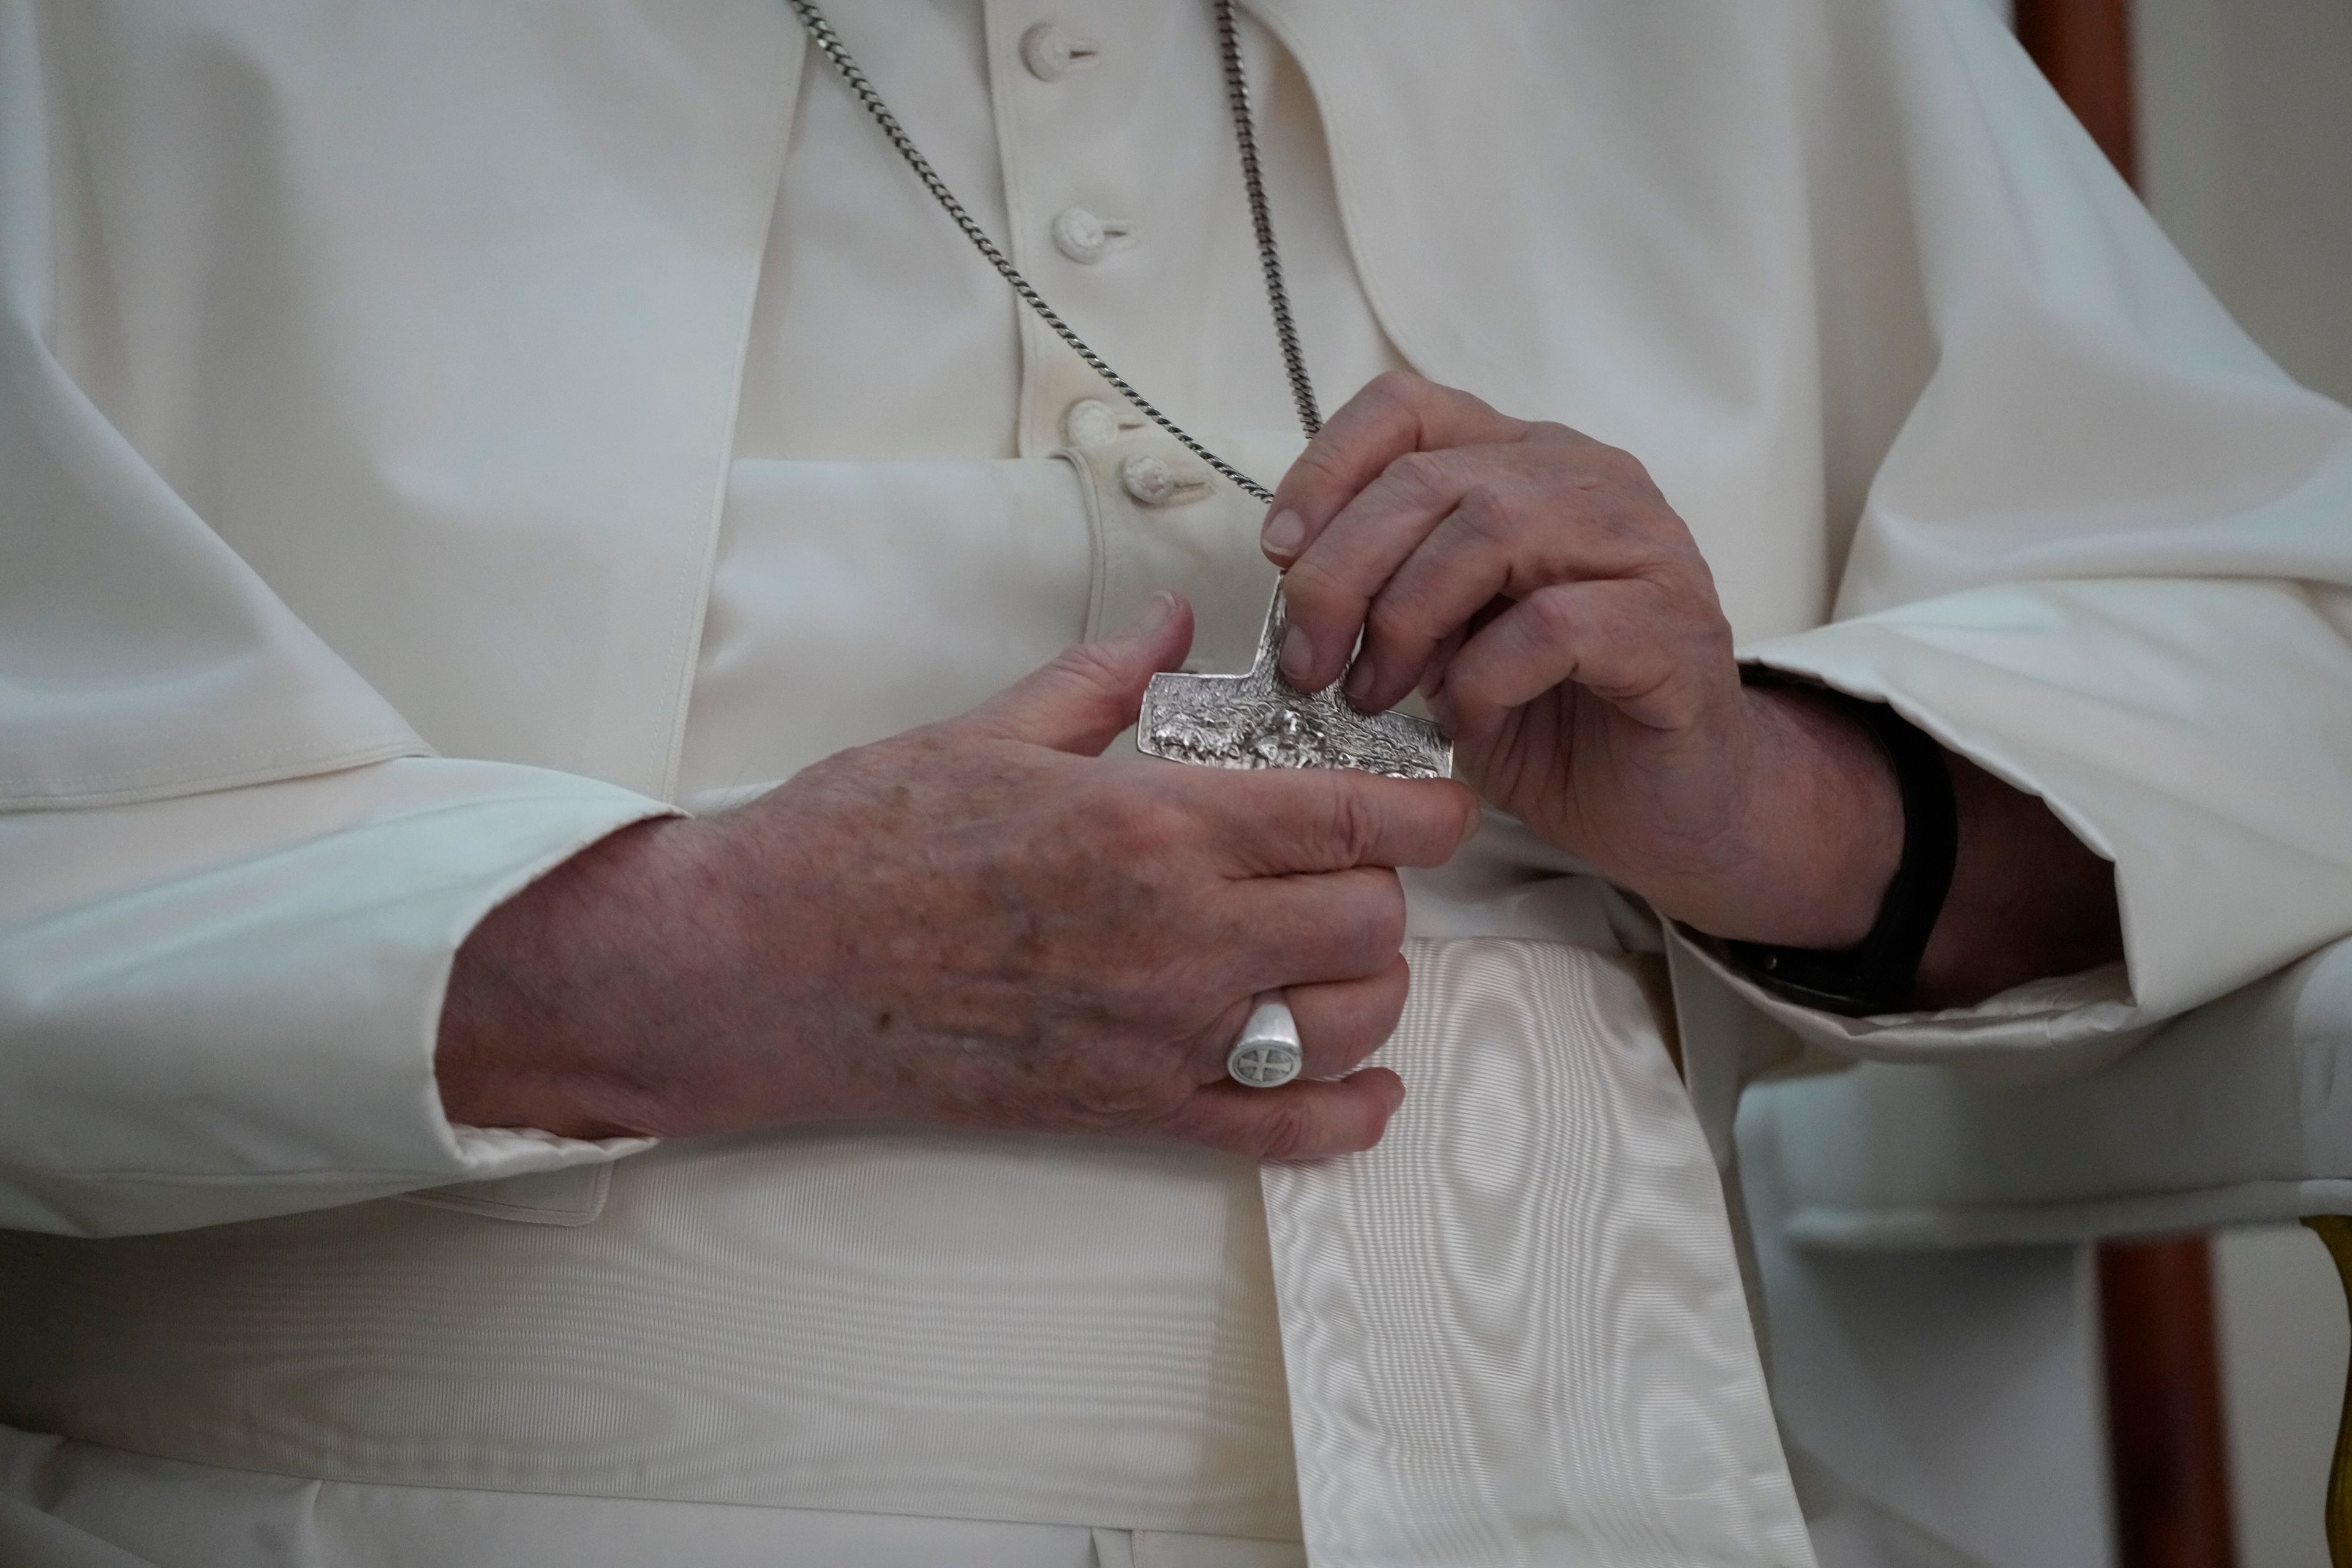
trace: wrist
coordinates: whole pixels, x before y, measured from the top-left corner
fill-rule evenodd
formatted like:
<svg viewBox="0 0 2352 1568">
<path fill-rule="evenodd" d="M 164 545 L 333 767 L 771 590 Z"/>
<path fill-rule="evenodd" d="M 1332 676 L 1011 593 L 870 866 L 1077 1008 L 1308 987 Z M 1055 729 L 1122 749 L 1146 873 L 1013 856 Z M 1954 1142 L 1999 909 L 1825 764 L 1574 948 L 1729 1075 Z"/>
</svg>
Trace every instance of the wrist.
<svg viewBox="0 0 2352 1568">
<path fill-rule="evenodd" d="M 1809 689 L 1812 700 L 1866 733 L 1885 759 L 1896 793 L 1901 847 L 1898 860 L 1869 929 L 1859 939 L 1828 949 L 1818 943 L 1730 942 L 1726 955 L 1765 988 L 1811 1007 L 1852 1016 L 1909 1010 L 1919 1005 L 1923 956 L 1943 922 L 1956 868 L 1959 828 L 1950 755 L 1936 741 L 1885 706 L 1822 689 Z M 1762 687 L 1786 685 L 1786 679 L 1759 668 L 1743 672 L 1743 680 Z"/>
<path fill-rule="evenodd" d="M 455 954 L 440 1017 L 434 1068 L 446 1114 L 455 1122 L 485 1127 L 530 1127 L 565 1137 L 600 1138 L 676 1130 L 675 1083 L 659 1068 L 665 1037 L 662 1000 L 680 990 L 671 968 L 679 914 L 697 906 L 690 889 L 707 877 L 709 826 L 688 819 L 669 818 L 631 824 L 576 853 L 493 909 L 474 928 Z"/>
<path fill-rule="evenodd" d="M 1834 951 L 1853 946 L 1871 932 L 1903 858 L 1905 825 L 1901 791 L 1885 750 L 1866 729 L 1828 700 L 1800 687 L 1742 686 L 1747 756 L 1731 850 L 1722 858 L 1722 870 L 1675 916 L 1712 936 L 1784 947 Z"/>
</svg>

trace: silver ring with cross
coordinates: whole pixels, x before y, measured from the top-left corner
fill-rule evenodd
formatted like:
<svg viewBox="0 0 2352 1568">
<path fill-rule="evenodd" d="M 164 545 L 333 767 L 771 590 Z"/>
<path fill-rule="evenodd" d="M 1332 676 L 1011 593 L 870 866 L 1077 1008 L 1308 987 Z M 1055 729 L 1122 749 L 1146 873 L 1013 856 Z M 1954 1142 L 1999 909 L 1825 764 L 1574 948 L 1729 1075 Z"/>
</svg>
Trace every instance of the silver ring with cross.
<svg viewBox="0 0 2352 1568">
<path fill-rule="evenodd" d="M 1297 1022 L 1280 991 L 1260 994 L 1227 1058 L 1227 1076 L 1249 1088 L 1276 1089 L 1298 1078 L 1304 1067 L 1304 1051 Z"/>
</svg>

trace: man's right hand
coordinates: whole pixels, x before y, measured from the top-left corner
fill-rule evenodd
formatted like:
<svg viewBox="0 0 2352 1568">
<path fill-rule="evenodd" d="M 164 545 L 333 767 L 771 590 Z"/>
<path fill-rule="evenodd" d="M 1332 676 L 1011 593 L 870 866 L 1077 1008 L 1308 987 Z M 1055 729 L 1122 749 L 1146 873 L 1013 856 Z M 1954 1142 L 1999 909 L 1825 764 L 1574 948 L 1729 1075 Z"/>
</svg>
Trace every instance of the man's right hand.
<svg viewBox="0 0 2352 1568">
<path fill-rule="evenodd" d="M 1234 773 L 1098 755 L 1133 720 L 1150 674 L 1175 667 L 1191 643 L 1190 610 L 1165 595 L 1123 637 L 1074 648 L 969 715 L 833 756 L 727 817 L 641 823 L 583 852 L 490 913 L 460 947 L 441 1022 L 436 1069 L 447 1114 L 472 1126 L 526 1125 L 572 1136 L 699 1133 L 843 1118 L 897 1118 L 995 1128 L 1166 1135 L 1264 1158 L 1316 1158 L 1370 1147 L 1403 1097 L 1394 1074 L 1357 1066 L 1391 1033 L 1406 997 L 1402 895 L 1392 867 L 1441 864 L 1476 824 L 1475 798 L 1463 786 L 1330 771 Z M 1276 1090 L 1247 1089 L 1226 1079 L 1223 1061 L 1256 992 L 1286 988 L 1307 1048 L 1307 1078 Z"/>
</svg>

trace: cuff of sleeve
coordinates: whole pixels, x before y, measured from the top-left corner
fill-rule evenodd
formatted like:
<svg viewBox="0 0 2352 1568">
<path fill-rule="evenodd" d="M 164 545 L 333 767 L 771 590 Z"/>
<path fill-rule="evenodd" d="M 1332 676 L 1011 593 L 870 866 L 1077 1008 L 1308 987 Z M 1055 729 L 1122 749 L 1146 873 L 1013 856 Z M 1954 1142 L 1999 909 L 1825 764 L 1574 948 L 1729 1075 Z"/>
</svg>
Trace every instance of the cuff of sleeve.
<svg viewBox="0 0 2352 1568">
<path fill-rule="evenodd" d="M 1668 942 L 1746 1003 L 1807 1044 L 1843 1058 L 1935 1064 L 1969 1068 L 1973 1076 L 2001 1082 L 2022 1082 L 2084 1070 L 2121 1056 L 2161 1024 L 2133 1004 L 2121 963 L 2034 982 L 1998 994 L 1972 1007 L 1852 1017 L 1806 1007 L 1762 989 L 1721 958 L 1708 940 L 1670 927 Z"/>
<path fill-rule="evenodd" d="M 1898 607 L 1746 647 L 1741 656 L 1888 705 L 1947 747 L 2040 799 L 2092 849 L 2114 863 L 2125 944 L 2126 975 L 2041 982 L 1968 1012 L 1991 1052 L 2016 1051 L 2039 1029 L 2056 1044 L 2169 1017 L 2244 985 L 2342 934 L 2352 919 L 2352 849 L 2340 819 L 2321 805 L 2340 793 L 2341 735 L 2315 674 L 2343 668 L 2343 637 L 2287 584 L 2085 580 L 1992 585 Z M 1894 1043 L 1885 1020 L 1861 1020 L 1856 1036 Z M 1938 1037 L 1965 1026 L 1951 1017 Z"/>
<path fill-rule="evenodd" d="M 0 928 L 0 1018 L 9 1041 L 0 1133 L 12 1169 L 0 1173 L 0 1226 L 94 1234 L 173 1229 L 318 1208 L 446 1184 L 479 1182 L 611 1159 L 647 1146 L 647 1140 L 575 1141 L 536 1131 L 456 1127 L 444 1116 L 432 1066 L 442 1000 L 455 951 L 482 915 L 546 870 L 614 830 L 675 810 L 625 790 L 567 774 L 502 764 L 413 758 L 332 777 L 247 791 L 110 810 L 108 828 L 132 837 L 163 828 L 212 827 L 230 846 L 273 805 L 317 829 Z"/>
</svg>

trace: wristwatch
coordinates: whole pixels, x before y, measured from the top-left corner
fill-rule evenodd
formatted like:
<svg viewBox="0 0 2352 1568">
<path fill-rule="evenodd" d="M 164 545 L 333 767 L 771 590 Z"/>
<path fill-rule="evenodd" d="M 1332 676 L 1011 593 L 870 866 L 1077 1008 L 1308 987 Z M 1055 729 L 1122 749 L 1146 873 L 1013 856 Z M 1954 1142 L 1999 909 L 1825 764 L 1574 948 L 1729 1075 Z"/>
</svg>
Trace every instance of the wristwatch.
<svg viewBox="0 0 2352 1568">
<path fill-rule="evenodd" d="M 1742 665 L 1741 679 L 1748 686 L 1801 688 L 1860 724 L 1882 748 L 1895 776 L 1905 818 L 1901 858 L 1874 925 L 1859 943 L 1843 950 L 1826 951 L 1727 941 L 1718 944 L 1723 957 L 1748 979 L 1773 994 L 1817 1010 L 1850 1016 L 1904 1011 L 1912 1007 L 1920 960 L 1948 897 L 1958 857 L 1957 800 L 1942 746 L 1884 703 L 1863 700 L 1762 665 Z"/>
</svg>

